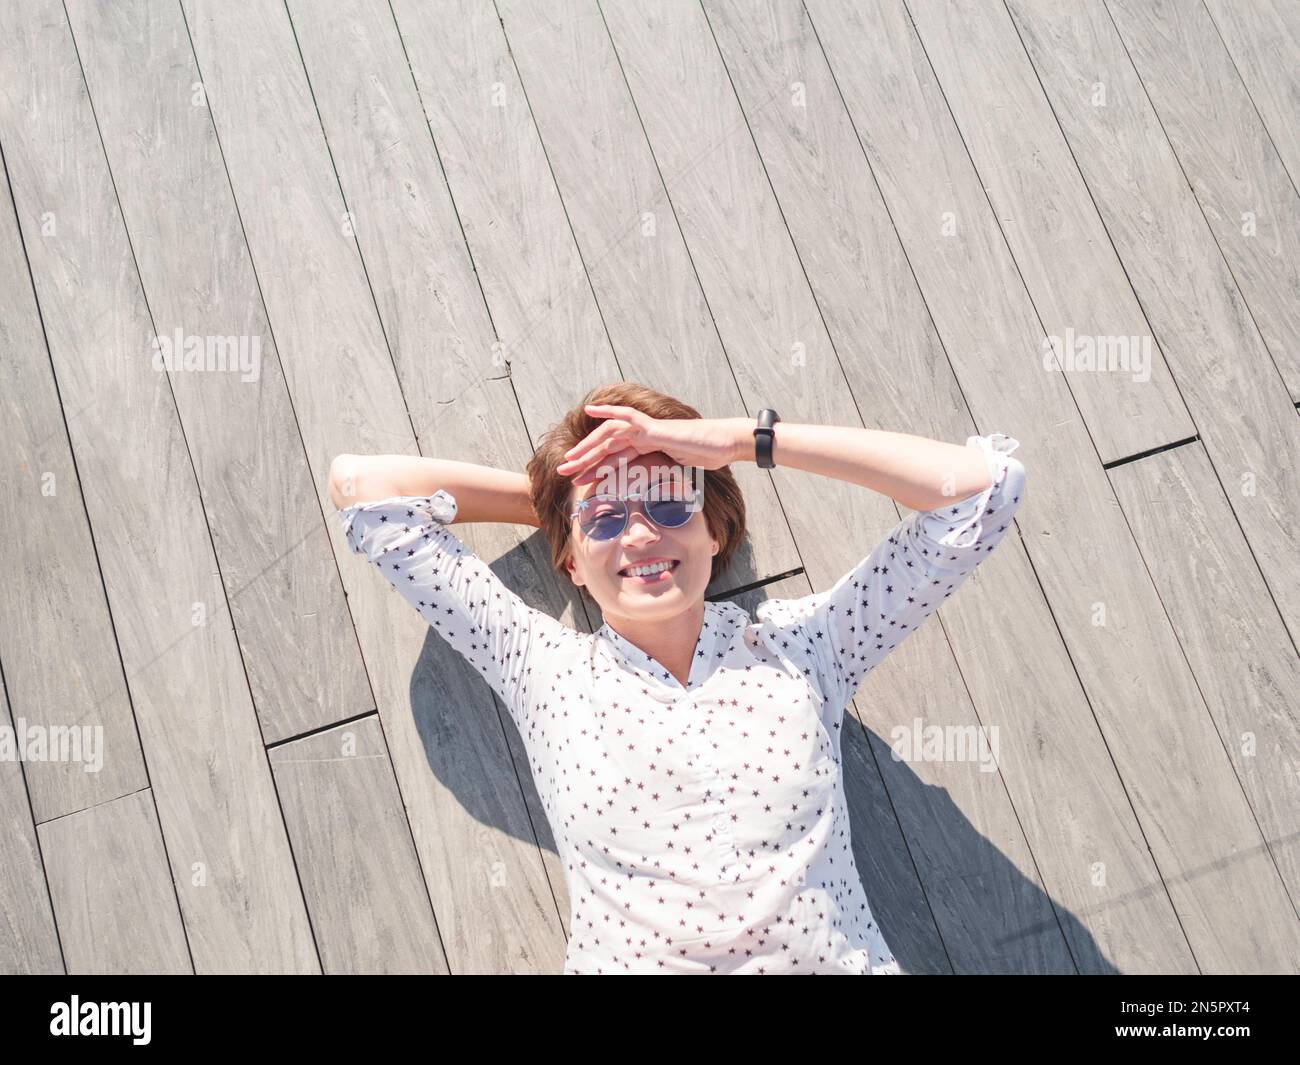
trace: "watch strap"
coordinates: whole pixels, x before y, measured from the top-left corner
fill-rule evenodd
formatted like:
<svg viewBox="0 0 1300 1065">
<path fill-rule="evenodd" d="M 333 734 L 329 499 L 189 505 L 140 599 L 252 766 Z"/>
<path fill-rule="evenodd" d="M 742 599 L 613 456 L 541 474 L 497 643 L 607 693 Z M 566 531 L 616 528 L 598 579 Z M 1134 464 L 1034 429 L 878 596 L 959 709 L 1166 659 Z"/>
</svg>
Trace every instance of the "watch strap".
<svg viewBox="0 0 1300 1065">
<path fill-rule="evenodd" d="M 768 469 L 776 468 L 773 457 L 774 443 L 774 424 L 780 420 L 776 411 L 770 408 L 764 408 L 759 411 L 757 417 L 757 424 L 753 432 L 755 439 L 755 459 L 759 468 Z"/>
</svg>

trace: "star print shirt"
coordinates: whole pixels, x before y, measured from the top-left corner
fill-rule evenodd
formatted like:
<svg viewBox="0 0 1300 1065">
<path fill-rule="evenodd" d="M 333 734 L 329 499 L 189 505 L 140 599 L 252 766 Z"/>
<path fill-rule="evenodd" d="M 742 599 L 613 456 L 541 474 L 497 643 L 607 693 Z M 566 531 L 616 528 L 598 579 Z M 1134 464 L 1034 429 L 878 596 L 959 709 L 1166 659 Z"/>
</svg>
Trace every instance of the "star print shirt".
<svg viewBox="0 0 1300 1065">
<path fill-rule="evenodd" d="M 1010 455 L 1019 442 L 999 433 L 966 440 L 984 453 L 992 481 L 990 488 L 939 509 L 911 513 L 828 590 L 795 599 L 765 601 L 750 615 L 735 603 L 707 601 L 687 684 L 605 624 L 594 633 L 579 632 L 526 604 L 447 528 L 458 512 L 454 497 L 445 491 L 353 505 L 340 512 L 348 544 L 369 561 L 454 649 L 476 668 L 507 709 L 521 737 L 562 861 L 571 898 L 565 974 L 678 973 L 898 974 L 901 969 L 873 915 L 855 867 L 842 774 L 840 732 L 846 706 L 867 674 L 947 599 L 1006 534 L 1023 495 L 1025 467 Z"/>
</svg>

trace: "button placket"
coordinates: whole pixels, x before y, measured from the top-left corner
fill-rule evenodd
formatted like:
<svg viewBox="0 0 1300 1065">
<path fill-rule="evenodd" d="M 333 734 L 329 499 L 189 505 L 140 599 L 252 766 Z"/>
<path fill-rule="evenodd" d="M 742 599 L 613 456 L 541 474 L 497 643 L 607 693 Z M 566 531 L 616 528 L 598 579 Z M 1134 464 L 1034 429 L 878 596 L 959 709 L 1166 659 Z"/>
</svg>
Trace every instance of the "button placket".
<svg viewBox="0 0 1300 1065">
<path fill-rule="evenodd" d="M 711 712 L 702 722 L 692 721 L 693 743 L 697 752 L 696 756 L 702 769 L 701 779 L 709 788 L 711 794 L 710 805 L 717 808 L 710 811 L 720 854 L 719 877 L 724 878 L 742 861 L 730 826 L 725 794 L 726 783 L 713 752 L 711 741 L 713 720 Z"/>
</svg>

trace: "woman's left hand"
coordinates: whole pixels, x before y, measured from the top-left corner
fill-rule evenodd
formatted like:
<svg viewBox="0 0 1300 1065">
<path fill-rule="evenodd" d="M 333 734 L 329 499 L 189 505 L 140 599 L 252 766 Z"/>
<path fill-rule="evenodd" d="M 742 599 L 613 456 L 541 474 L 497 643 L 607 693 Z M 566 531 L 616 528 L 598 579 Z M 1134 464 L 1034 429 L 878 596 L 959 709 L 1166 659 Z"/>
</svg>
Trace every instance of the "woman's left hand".
<svg viewBox="0 0 1300 1065">
<path fill-rule="evenodd" d="M 588 414 L 606 420 L 566 454 L 566 460 L 557 467 L 557 473 L 572 477 L 575 485 L 582 485 L 597 479 L 597 470 L 602 467 L 617 469 L 620 459 L 630 462 L 640 455 L 656 452 L 667 454 L 677 465 L 698 467 L 705 470 L 715 470 L 735 460 L 738 434 L 736 419 L 656 419 L 635 408 L 616 405 L 588 405 L 585 409 Z"/>
</svg>

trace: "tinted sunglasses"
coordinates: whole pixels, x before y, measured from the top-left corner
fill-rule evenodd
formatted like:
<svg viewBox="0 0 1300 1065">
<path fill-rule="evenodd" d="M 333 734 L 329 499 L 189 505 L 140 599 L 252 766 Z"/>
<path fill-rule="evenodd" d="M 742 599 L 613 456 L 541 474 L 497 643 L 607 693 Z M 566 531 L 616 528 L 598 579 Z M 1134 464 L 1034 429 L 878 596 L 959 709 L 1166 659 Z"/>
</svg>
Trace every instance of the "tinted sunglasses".
<svg viewBox="0 0 1300 1065">
<path fill-rule="evenodd" d="M 637 509 L 656 525 L 665 528 L 681 528 L 699 508 L 703 495 L 702 487 L 692 491 L 681 488 L 654 490 L 645 497 L 634 493 L 624 496 L 597 494 L 577 502 L 568 519 L 579 518 L 579 527 L 585 536 L 595 541 L 609 541 L 623 534 L 629 522 L 631 509 Z"/>
</svg>

